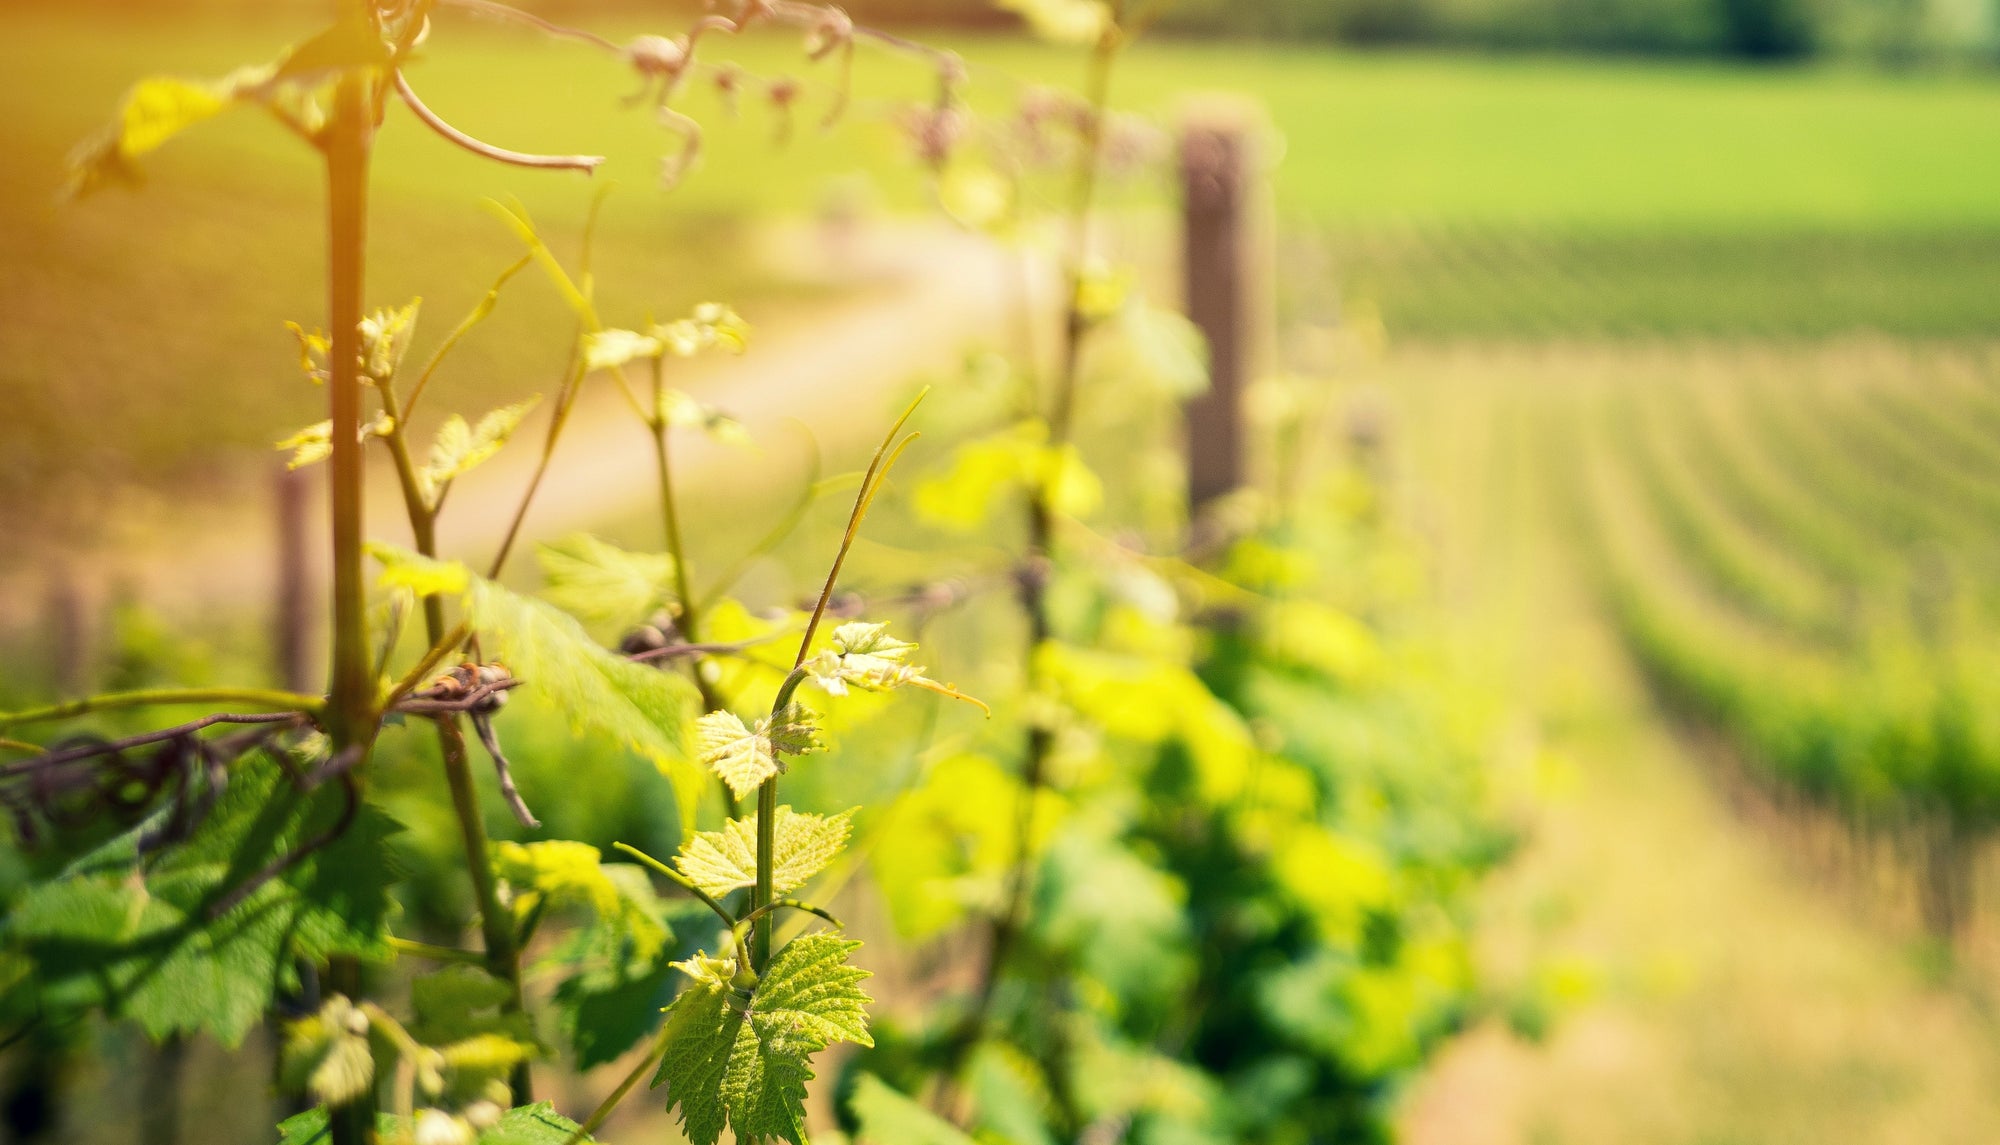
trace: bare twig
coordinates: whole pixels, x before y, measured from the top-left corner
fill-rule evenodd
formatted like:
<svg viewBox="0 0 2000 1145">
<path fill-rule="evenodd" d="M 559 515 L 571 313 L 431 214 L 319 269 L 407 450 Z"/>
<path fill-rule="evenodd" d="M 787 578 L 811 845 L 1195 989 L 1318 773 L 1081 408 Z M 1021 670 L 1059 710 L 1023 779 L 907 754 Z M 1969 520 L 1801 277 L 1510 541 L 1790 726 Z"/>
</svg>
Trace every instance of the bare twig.
<svg viewBox="0 0 2000 1145">
<path fill-rule="evenodd" d="M 472 712 L 481 708 L 498 694 L 522 685 L 525 681 L 509 678 L 486 684 L 450 699 L 424 697 L 420 694 L 403 700 L 389 710 L 396 712 L 426 715 Z"/>
<path fill-rule="evenodd" d="M 324 697 L 268 689 L 210 688 L 206 689 L 156 689 L 102 694 L 40 708 L 0 714 L 0 727 L 66 719 L 94 712 L 139 707 L 220 703 L 241 703 L 281 710 L 285 714 L 317 713 L 324 705 Z"/>
<path fill-rule="evenodd" d="M 615 54 L 623 54 L 624 48 L 592 32 L 558 24 L 524 10 L 489 0 L 437 0 L 442 5 L 470 12 L 523 23 L 553 37 L 576 40 Z"/>
<path fill-rule="evenodd" d="M 298 712 L 273 713 L 218 713 L 169 728 L 111 740 L 104 740 L 46 753 L 27 760 L 0 766 L 0 781 L 89 758 L 118 753 L 135 748 L 185 737 L 212 726 L 223 724 L 250 724 L 300 726 L 307 721 L 306 714 Z"/>
<path fill-rule="evenodd" d="M 679 643 L 630 655 L 628 659 L 634 662 L 643 663 L 699 656 L 730 655 L 742 652 L 752 647 L 779 639 L 785 633 L 779 632 L 735 642 Z"/>
<path fill-rule="evenodd" d="M 492 727 L 490 716 L 484 711 L 475 710 L 470 712 L 470 719 L 482 744 L 494 764 L 501 793 L 518 822 L 525 827 L 537 828 L 542 825 L 525 803 L 512 777 L 510 764 L 503 752 Z"/>
</svg>

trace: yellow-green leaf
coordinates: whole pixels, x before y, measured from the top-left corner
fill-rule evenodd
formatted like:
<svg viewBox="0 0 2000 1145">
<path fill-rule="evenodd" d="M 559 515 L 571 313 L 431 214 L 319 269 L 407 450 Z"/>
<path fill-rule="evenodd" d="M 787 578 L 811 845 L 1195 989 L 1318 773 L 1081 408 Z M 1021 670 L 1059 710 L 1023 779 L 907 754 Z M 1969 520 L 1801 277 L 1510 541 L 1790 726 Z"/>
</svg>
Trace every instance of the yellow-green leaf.
<svg viewBox="0 0 2000 1145">
<path fill-rule="evenodd" d="M 587 620 L 626 626 L 640 622 L 671 596 L 676 567 L 670 554 L 628 552 L 589 534 L 577 534 L 563 540 L 538 546 L 537 555 L 549 582 L 544 595 L 561 608 Z"/>
<path fill-rule="evenodd" d="M 372 542 L 367 545 L 368 553 L 385 566 L 377 581 L 383 588 L 405 588 L 421 597 L 436 595 L 456 595 L 464 593 L 471 586 L 471 573 L 462 562 L 438 560 L 382 543 Z"/>
<path fill-rule="evenodd" d="M 622 366 L 636 360 L 659 358 L 664 350 L 660 339 L 626 329 L 611 328 L 588 333 L 583 338 L 584 367 L 587 373 Z"/>
<path fill-rule="evenodd" d="M 348 1103 L 369 1090 L 374 1080 L 374 1063 L 368 1039 L 369 1019 L 342 994 L 329 997 L 317 1013 L 292 1023 L 287 1029 L 280 1070 L 286 1091 L 309 1094 L 315 1101 L 331 1105 Z"/>
<path fill-rule="evenodd" d="M 698 749 L 700 762 L 722 779 L 739 799 L 753 792 L 768 778 L 780 772 L 781 768 L 770 741 L 762 732 L 745 725 L 739 717 L 727 711 L 706 713 L 698 720 Z"/>
<path fill-rule="evenodd" d="M 831 817 L 795 812 L 788 806 L 779 806 L 775 821 L 773 861 L 773 890 L 781 894 L 798 889 L 825 868 L 845 844 L 851 830 L 852 810 Z M 683 847 L 676 862 L 682 872 L 713 896 L 755 885 L 758 819 L 755 815 L 727 822 L 721 831 L 700 832 Z"/>
<path fill-rule="evenodd" d="M 419 477 L 433 490 L 441 489 L 457 477 L 488 460 L 499 452 L 528 413 L 540 402 L 537 395 L 525 401 L 493 410 L 484 415 L 476 426 L 469 424 L 461 415 L 453 414 L 441 427 L 433 444 L 427 465 Z"/>
</svg>

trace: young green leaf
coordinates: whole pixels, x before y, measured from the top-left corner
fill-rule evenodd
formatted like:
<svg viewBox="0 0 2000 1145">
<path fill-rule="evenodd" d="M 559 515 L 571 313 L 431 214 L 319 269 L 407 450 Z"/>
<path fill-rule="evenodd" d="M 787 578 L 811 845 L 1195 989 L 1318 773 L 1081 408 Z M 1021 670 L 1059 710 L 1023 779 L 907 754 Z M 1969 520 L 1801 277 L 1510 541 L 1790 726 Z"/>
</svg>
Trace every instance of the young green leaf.
<svg viewBox="0 0 2000 1145">
<path fill-rule="evenodd" d="M 328 376 L 327 363 L 331 348 L 331 340 L 324 330 L 318 329 L 309 332 L 298 323 L 287 321 L 284 326 L 294 334 L 299 345 L 301 373 L 316 384 L 324 383 Z"/>
<path fill-rule="evenodd" d="M 1084 463 L 1073 443 L 1051 446 L 1046 425 L 1038 421 L 1025 421 L 1008 430 L 958 446 L 949 472 L 920 484 L 914 497 L 918 516 L 938 526 L 962 532 L 974 531 L 987 522 L 996 506 L 1024 488 L 1042 488 L 1055 510 L 1070 517 L 1088 517 L 1102 505 L 1103 483 Z"/>
<path fill-rule="evenodd" d="M 369 1020 L 346 996 L 337 994 L 327 999 L 318 1012 L 289 1025 L 281 1059 L 282 1086 L 286 1092 L 308 1094 L 314 1101 L 330 1105 L 345 1104 L 368 1092 L 374 1083 L 374 1061 L 368 1037 Z"/>
<path fill-rule="evenodd" d="M 859 1141 L 867 1145 L 974 1145 L 973 1138 L 906 1095 L 892 1088 L 871 1072 L 860 1075 L 848 1105 L 859 1122 Z"/>
<path fill-rule="evenodd" d="M 652 332 L 663 344 L 667 351 L 679 357 L 691 357 L 702 350 L 720 348 L 741 354 L 747 347 L 750 327 L 733 309 L 718 303 L 703 303 L 696 307 L 690 317 L 654 327 Z"/>
<path fill-rule="evenodd" d="M 840 1039 L 871 1047 L 865 1007 L 873 1000 L 858 986 L 870 973 L 847 964 L 848 955 L 860 944 L 817 932 L 795 939 L 777 954 L 745 1004 L 730 984 L 731 962 L 703 958 L 680 964 L 695 979 L 668 1010 L 668 1050 L 652 1084 L 666 1086 L 669 1109 L 679 1107 L 686 1135 L 693 1145 L 715 1145 L 726 1125 L 742 1143 L 778 1138 L 805 1145 L 804 1103 L 812 1055 Z"/>
<path fill-rule="evenodd" d="M 485 1034 L 498 1034 L 521 1041 L 533 1040 L 532 1026 L 526 1014 L 505 1012 L 513 997 L 512 986 L 475 966 L 454 965 L 416 977 L 411 984 L 411 1007 L 414 1017 L 408 1032 L 427 1045 L 455 1042 Z"/>
<path fill-rule="evenodd" d="M 385 589 L 405 589 L 420 597 L 436 595 L 457 596 L 467 592 L 474 578 L 463 562 L 434 559 L 382 543 L 369 543 L 366 552 L 384 565 L 377 582 Z"/>
<path fill-rule="evenodd" d="M 563 540 L 538 546 L 537 555 L 548 581 L 544 595 L 559 607 L 583 619 L 626 627 L 642 620 L 670 598 L 675 576 L 674 560 L 667 554 L 629 552 L 588 534 L 577 534 Z"/>
<path fill-rule="evenodd" d="M 751 439 L 740 423 L 735 418 L 680 391 L 669 388 L 661 388 L 655 413 L 662 423 L 672 427 L 698 429 L 720 444 L 735 446 L 748 446 Z"/>
<path fill-rule="evenodd" d="M 333 425 L 329 419 L 306 427 L 274 445 L 278 451 L 290 450 L 294 453 L 287 463 L 288 470 L 295 470 L 327 459 L 332 453 L 331 430 Z M 385 436 L 394 430 L 394 420 L 386 414 L 379 414 L 360 429 L 359 438 L 365 442 L 370 436 Z"/>
<path fill-rule="evenodd" d="M 362 372 L 367 378 L 377 383 L 393 378 L 408 350 L 421 304 L 420 297 L 397 309 L 379 308 L 363 319 L 360 325 Z"/>
<path fill-rule="evenodd" d="M 292 456 L 287 461 L 287 470 L 295 470 L 325 460 L 331 456 L 332 450 L 331 437 L 332 425 L 331 420 L 324 420 L 308 426 L 274 444 L 278 451 L 292 450 Z"/>
<path fill-rule="evenodd" d="M 477 1145 L 586 1145 L 596 1140 L 591 1136 L 576 1137 L 578 1125 L 556 1112 L 551 1102 L 507 1109 L 495 1124 L 478 1132 Z M 278 1145 L 326 1145 L 330 1132 L 327 1108 L 316 1107 L 290 1117 L 278 1126 L 280 1137 Z M 390 1113 L 377 1113 L 375 1134 L 384 1142 L 417 1140 L 416 1127 Z"/>
<path fill-rule="evenodd" d="M 745 725 L 741 719 L 726 710 L 703 715 L 698 722 L 700 762 L 725 781 L 738 798 L 746 796 L 771 776 L 783 772 L 782 754 L 804 755 L 823 750 L 814 713 L 795 701 L 773 716 L 760 719 L 754 728 Z"/>
<path fill-rule="evenodd" d="M 666 928 L 646 903 L 638 902 L 605 870 L 598 849 L 586 843 L 560 840 L 527 843 L 501 842 L 494 852 L 494 872 L 513 888 L 515 914 L 524 918 L 544 908 L 579 905 L 589 908 L 600 927 L 631 943 L 633 957 L 648 962 L 660 953 L 669 937 Z"/>
<path fill-rule="evenodd" d="M 476 426 L 471 425 L 460 415 L 452 414 L 441 427 L 433 443 L 427 464 L 418 476 L 425 487 L 435 493 L 454 479 L 496 455 L 540 399 L 539 394 L 522 402 L 492 410 L 482 417 Z"/>
<path fill-rule="evenodd" d="M 586 333 L 583 340 L 584 369 L 587 373 L 621 367 L 635 360 L 646 360 L 660 357 L 665 348 L 658 338 L 627 329 L 608 328 L 603 330 Z"/>
<path fill-rule="evenodd" d="M 115 120 L 79 145 L 71 157 L 67 194 L 78 199 L 112 184 L 134 185 L 141 178 L 135 160 L 163 145 L 176 134 L 229 108 L 246 90 L 268 83 L 275 74 L 275 68 L 266 66 L 241 69 L 220 80 L 207 82 L 170 77 L 154 77 L 139 82 L 126 93 Z"/>
<path fill-rule="evenodd" d="M 782 755 L 801 755 L 817 753 L 825 750 L 818 725 L 818 716 L 801 703 L 794 701 L 786 705 L 772 716 L 759 720 L 758 730 L 769 740 L 776 752 Z"/>
<path fill-rule="evenodd" d="M 891 691 L 909 685 L 987 708 L 982 702 L 924 675 L 924 668 L 908 662 L 917 645 L 888 636 L 886 623 L 856 622 L 841 624 L 831 635 L 829 646 L 804 664 L 813 681 L 831 695 L 846 696 L 850 686 L 871 692 Z"/>
<path fill-rule="evenodd" d="M 764 780 L 782 770 L 770 741 L 760 729 L 754 731 L 732 712 L 720 711 L 705 714 L 698 719 L 698 749 L 700 762 L 723 780 L 737 797 L 741 798 L 756 790 Z"/>
<path fill-rule="evenodd" d="M 795 812 L 788 806 L 778 806 L 775 824 L 773 863 L 773 892 L 783 894 L 796 890 L 820 872 L 844 846 L 850 833 L 853 809 L 831 817 Z M 699 832 L 682 849 L 676 862 L 681 871 L 709 894 L 718 896 L 756 884 L 757 817 L 752 816 L 727 822 L 721 831 Z"/>
</svg>

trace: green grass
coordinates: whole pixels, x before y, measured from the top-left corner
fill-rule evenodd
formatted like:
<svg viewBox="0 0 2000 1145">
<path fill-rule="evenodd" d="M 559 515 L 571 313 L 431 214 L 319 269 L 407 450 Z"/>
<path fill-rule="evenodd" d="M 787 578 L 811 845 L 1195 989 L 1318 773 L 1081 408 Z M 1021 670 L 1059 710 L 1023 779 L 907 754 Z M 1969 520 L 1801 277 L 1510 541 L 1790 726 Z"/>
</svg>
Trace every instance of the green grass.
<svg viewBox="0 0 2000 1145">
<path fill-rule="evenodd" d="M 1344 54 L 1317 48 L 1144 44 L 1116 85 L 1121 105 L 1171 116 L 1188 89 L 1247 90 L 1267 104 L 1277 145 L 1276 201 L 1293 234 L 1318 234 L 1337 297 L 1379 305 L 1395 337 L 1420 340 L 1707 335 L 1809 336 L 1866 326 L 1909 335 L 1961 336 L 1991 331 L 1990 285 L 2000 268 L 2000 85 L 1981 79 L 1465 56 Z M 218 73 L 312 30 L 306 12 L 259 22 L 177 24 L 142 16 L 8 16 L 0 47 L 10 157 L 0 172 L 0 519 L 59 518 L 88 503 L 70 492 L 168 481 L 225 486 L 277 435 L 317 417 L 318 396 L 291 373 L 282 321 L 321 313 L 318 173 L 311 155 L 256 113 L 233 113 L 151 158 L 149 188 L 56 210 L 51 204 L 65 150 L 104 118 L 127 83 L 146 72 Z M 836 131 L 817 130 L 823 87 L 780 149 L 769 112 L 753 107 L 732 127 L 705 94 L 688 102 L 711 125 L 704 167 L 671 196 L 654 190 L 656 163 L 674 144 L 645 111 L 619 105 L 635 85 L 597 53 L 446 16 L 415 79 L 435 107 L 469 129 L 515 148 L 606 153 L 603 177 L 622 186 L 608 206 L 598 275 L 611 319 L 630 322 L 714 296 L 738 302 L 755 321 L 796 291 L 738 250 L 744 225 L 774 214 L 807 211 L 864 177 L 891 208 L 921 203 L 921 176 L 889 120 L 895 99 L 923 97 L 932 80 L 913 62 L 864 52 L 854 114 Z M 370 297 L 381 304 L 423 293 L 433 333 L 455 318 L 514 253 L 513 241 L 476 207 L 481 196 L 519 196 L 559 242 L 573 244 L 591 191 L 580 177 L 497 170 L 439 143 L 397 111 L 381 139 Z M 561 363 L 569 322 L 547 289 L 524 281 L 438 389 L 439 409 L 483 406 L 549 387 Z M 1073 84 L 1079 58 L 1019 40 L 962 41 L 982 106 L 1005 107 L 1022 81 Z M 801 70 L 790 39 L 751 41 L 737 54 L 760 74 Z M 203 470 L 190 461 L 205 436 L 237 460 Z M 1126 194 L 1159 199 L 1157 183 Z"/>
</svg>

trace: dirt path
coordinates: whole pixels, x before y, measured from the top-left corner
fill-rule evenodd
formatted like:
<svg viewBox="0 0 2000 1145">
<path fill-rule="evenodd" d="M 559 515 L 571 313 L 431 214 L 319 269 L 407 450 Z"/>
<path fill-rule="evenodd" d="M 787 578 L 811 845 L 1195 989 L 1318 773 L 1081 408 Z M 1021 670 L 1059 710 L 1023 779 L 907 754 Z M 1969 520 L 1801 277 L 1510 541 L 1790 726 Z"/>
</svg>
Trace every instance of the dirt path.
<svg viewBox="0 0 2000 1145">
<path fill-rule="evenodd" d="M 733 453 L 689 434 L 675 461 L 683 496 L 695 500 L 727 483 L 733 493 L 796 476 L 797 420 L 810 427 L 834 473 L 881 427 L 890 405 L 916 377 L 951 371 L 967 347 L 1009 329 L 1021 275 L 1002 248 L 943 226 L 903 225 L 858 233 L 831 245 L 821 235 L 774 229 L 768 245 L 791 254 L 786 272 L 853 291 L 849 300 L 768 318 L 757 314 L 752 347 L 744 356 L 704 358 L 679 368 L 675 384 L 731 411 L 765 450 Z M 0 634 L 40 626 L 52 578 L 73 578 L 85 599 L 102 599 L 116 586 L 164 613 L 273 599 L 274 547 L 269 490 L 253 489 L 229 502 L 175 513 L 171 523 L 149 519 L 145 510 L 103 524 L 101 534 L 119 539 L 103 548 L 23 562 L 0 579 Z M 627 516 L 656 497 L 651 442 L 613 387 L 598 380 L 580 402 L 523 533 L 538 538 Z M 536 460 L 541 422 L 533 421 L 521 440 L 455 487 L 440 532 L 441 550 L 482 562 L 498 545 Z M 367 503 L 369 536 L 402 542 L 408 538 L 399 496 L 385 457 L 374 457 Z M 309 537 L 324 536 L 323 493 L 316 486 Z"/>
<path fill-rule="evenodd" d="M 1969 982 L 1945 982 L 1920 947 L 1856 916 L 1840 896 L 1814 884 L 1776 841 L 1734 813 L 1657 710 L 1579 582 L 1534 476 L 1532 417 L 1563 396 L 1559 362 L 1527 360 L 1516 374 L 1486 358 L 1438 356 L 1393 367 L 1406 415 L 1427 427 L 1413 463 L 1429 485 L 1447 556 L 1444 574 L 1467 659 L 1515 690 L 1523 706 L 1523 738 L 1538 737 L 1547 754 L 1531 774 L 1540 799 L 1530 844 L 1482 899 L 1481 961 L 1500 984 L 1517 985 L 1533 976 L 1572 1000 L 1540 1046 L 1489 1022 L 1455 1045 L 1406 1097 L 1404 1123 L 1410 1145 L 1902 1145 L 1972 1145 L 2000 1141 L 2000 1035 Z"/>
</svg>

